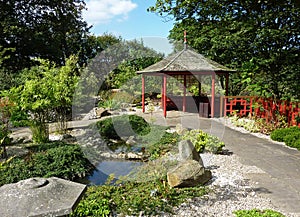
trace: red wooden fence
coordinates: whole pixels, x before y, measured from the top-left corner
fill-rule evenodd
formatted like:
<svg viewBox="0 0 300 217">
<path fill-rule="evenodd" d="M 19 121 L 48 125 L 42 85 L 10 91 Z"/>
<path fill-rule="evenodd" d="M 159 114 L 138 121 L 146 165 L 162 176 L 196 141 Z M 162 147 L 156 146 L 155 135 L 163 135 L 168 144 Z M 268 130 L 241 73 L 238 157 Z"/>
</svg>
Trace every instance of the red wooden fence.
<svg viewBox="0 0 300 217">
<path fill-rule="evenodd" d="M 223 98 L 224 116 L 226 116 L 229 114 L 236 114 L 240 116 L 255 116 L 260 118 L 264 118 L 268 122 L 274 122 L 278 121 L 278 115 L 286 117 L 289 126 L 294 126 L 298 125 L 300 127 L 299 119 L 300 117 L 300 102 L 292 102 L 281 100 L 277 100 L 260 98 L 251 96 L 225 96 L 221 98 Z"/>
</svg>

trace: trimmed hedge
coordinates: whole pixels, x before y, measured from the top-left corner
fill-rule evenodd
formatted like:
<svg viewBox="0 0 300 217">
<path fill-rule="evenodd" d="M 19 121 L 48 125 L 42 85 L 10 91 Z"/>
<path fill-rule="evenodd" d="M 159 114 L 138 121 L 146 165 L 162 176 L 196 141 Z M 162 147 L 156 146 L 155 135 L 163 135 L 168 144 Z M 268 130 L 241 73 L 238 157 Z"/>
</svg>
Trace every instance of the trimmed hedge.
<svg viewBox="0 0 300 217">
<path fill-rule="evenodd" d="M 300 150 L 300 128 L 296 126 L 292 127 L 279 129 L 273 131 L 270 136 L 272 140 L 278 141 L 281 142 L 285 142 L 286 145 L 296 148 Z"/>
</svg>

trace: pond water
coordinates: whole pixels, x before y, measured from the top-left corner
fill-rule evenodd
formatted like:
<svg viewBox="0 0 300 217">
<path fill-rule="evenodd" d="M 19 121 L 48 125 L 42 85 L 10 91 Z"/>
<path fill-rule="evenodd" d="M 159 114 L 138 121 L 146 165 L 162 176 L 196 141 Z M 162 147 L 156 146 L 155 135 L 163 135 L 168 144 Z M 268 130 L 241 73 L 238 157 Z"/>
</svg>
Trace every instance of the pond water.
<svg viewBox="0 0 300 217">
<path fill-rule="evenodd" d="M 120 176 L 124 176 L 127 175 L 134 169 L 142 165 L 144 163 L 140 162 L 133 161 L 117 160 L 107 160 L 101 162 L 96 166 L 96 170 L 94 171 L 92 175 L 88 176 L 87 179 L 90 185 L 101 185 L 105 183 L 110 174 L 114 174 L 114 176 L 117 180 Z"/>
</svg>

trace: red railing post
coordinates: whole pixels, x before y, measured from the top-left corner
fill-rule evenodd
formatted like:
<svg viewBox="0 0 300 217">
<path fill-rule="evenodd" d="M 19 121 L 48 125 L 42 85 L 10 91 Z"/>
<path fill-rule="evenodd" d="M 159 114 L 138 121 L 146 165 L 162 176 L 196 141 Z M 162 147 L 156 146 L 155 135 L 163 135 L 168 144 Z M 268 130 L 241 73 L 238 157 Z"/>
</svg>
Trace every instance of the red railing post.
<svg viewBox="0 0 300 217">
<path fill-rule="evenodd" d="M 253 101 L 253 97 L 250 97 L 250 117 L 252 117 L 252 114 L 253 110 L 252 112 Z"/>
</svg>

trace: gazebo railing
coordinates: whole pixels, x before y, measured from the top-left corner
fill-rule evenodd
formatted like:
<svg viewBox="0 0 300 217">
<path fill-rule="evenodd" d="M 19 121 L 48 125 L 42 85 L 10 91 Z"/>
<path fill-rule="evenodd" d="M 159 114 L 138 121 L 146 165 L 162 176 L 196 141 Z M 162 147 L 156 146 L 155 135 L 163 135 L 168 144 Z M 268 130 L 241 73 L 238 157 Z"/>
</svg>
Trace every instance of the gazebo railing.
<svg viewBox="0 0 300 217">
<path fill-rule="evenodd" d="M 261 98 L 252 96 L 223 96 L 222 110 L 224 111 L 224 116 L 235 114 L 239 116 L 253 116 L 265 119 L 266 122 L 278 122 L 278 114 L 287 118 L 287 124 L 290 126 L 294 126 L 298 125 L 300 128 L 300 102 L 293 102 L 282 100 L 278 100 Z"/>
</svg>

